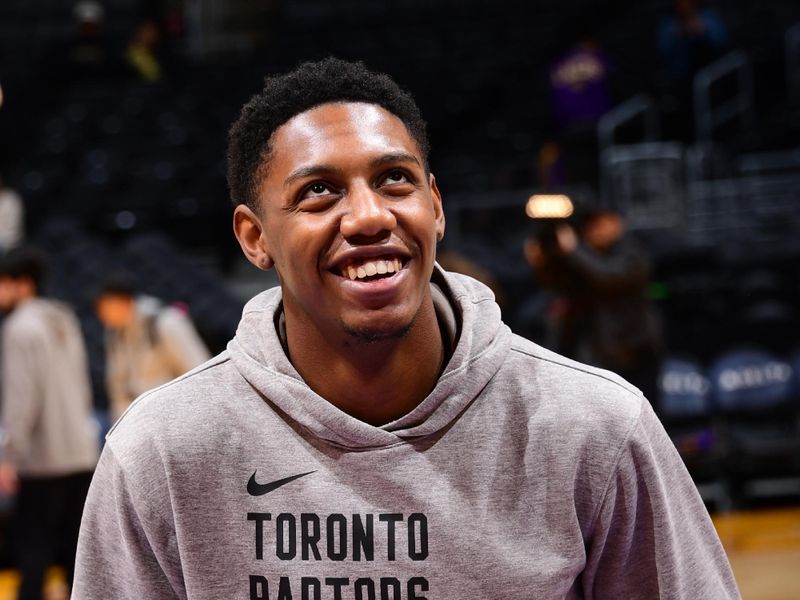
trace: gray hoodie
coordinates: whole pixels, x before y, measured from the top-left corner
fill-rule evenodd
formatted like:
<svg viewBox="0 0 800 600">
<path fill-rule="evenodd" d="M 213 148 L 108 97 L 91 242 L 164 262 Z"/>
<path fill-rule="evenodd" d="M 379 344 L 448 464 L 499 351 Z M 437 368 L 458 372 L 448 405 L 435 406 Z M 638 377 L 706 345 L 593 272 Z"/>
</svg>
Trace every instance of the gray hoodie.
<svg viewBox="0 0 800 600">
<path fill-rule="evenodd" d="M 88 498 L 81 533 L 73 599 L 340 600 L 633 598 L 738 599 L 728 562 L 698 494 L 660 423 L 639 393 L 614 375 L 571 362 L 509 332 L 488 288 L 467 277 L 437 271 L 433 278 L 439 318 L 449 324 L 454 351 L 435 389 L 408 415 L 378 428 L 345 415 L 306 386 L 285 355 L 280 340 L 280 290 L 265 291 L 247 304 L 237 333 L 227 351 L 187 375 L 139 398 L 110 433 Z"/>
</svg>

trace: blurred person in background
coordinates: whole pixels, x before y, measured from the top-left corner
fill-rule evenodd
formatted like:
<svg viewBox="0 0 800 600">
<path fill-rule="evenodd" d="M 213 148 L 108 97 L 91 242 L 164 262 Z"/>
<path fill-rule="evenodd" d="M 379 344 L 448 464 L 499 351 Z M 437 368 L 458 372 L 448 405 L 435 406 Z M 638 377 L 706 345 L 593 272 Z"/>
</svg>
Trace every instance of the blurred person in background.
<svg viewBox="0 0 800 600">
<path fill-rule="evenodd" d="M 64 57 L 67 62 L 70 80 L 93 79 L 100 80 L 112 73 L 115 61 L 111 50 L 105 37 L 103 27 L 105 10 L 100 3 L 92 0 L 83 0 L 76 3 L 73 10 L 76 27 L 75 37 L 71 42 Z"/>
<path fill-rule="evenodd" d="M 731 47 L 728 31 L 720 15 L 714 10 L 700 8 L 700 0 L 675 0 L 673 14 L 662 18 L 657 30 L 656 39 L 657 51 L 662 67 L 656 74 L 655 82 L 664 120 L 664 129 L 675 139 L 687 142 L 693 140 L 693 80 L 698 71 L 718 58 Z"/>
<path fill-rule="evenodd" d="M 14 190 L 5 185 L 5 180 L 0 172 L 0 254 L 8 251 L 20 245 L 25 236 L 24 225 L 24 205 L 21 196 Z"/>
<path fill-rule="evenodd" d="M 719 14 L 714 10 L 700 8 L 700 0 L 674 0 L 674 14 L 663 17 L 659 25 L 657 35 L 657 47 L 659 56 L 673 82 L 690 83 L 695 74 L 702 68 L 720 56 L 728 48 L 730 43 L 727 29 Z"/>
<path fill-rule="evenodd" d="M 95 306 L 97 314 L 106 331 L 106 366 L 107 388 L 112 420 L 116 420 L 136 397 L 187 372 L 210 358 L 210 353 L 197 332 L 185 309 L 177 305 L 166 305 L 159 300 L 150 296 L 137 294 L 132 278 L 125 274 L 120 274 L 109 279 L 96 299 Z"/>
<path fill-rule="evenodd" d="M 73 4 L 73 28 L 72 35 L 61 43 L 56 44 L 45 54 L 41 68 L 47 72 L 49 77 L 49 97 L 58 99 L 77 85 L 94 83 L 108 85 L 109 81 L 121 76 L 123 66 L 105 30 L 105 10 L 102 4 L 94 0 L 82 0 Z"/>
<path fill-rule="evenodd" d="M 581 182 L 595 185 L 597 177 L 597 159 L 596 122 L 613 106 L 610 82 L 611 63 L 602 48 L 600 40 L 595 29 L 597 17 L 582 16 L 570 18 L 565 38 L 573 40 L 573 44 L 550 64 L 548 72 L 553 134 L 540 151 L 538 168 L 541 186 L 551 189 L 556 189 L 565 183 Z"/>
<path fill-rule="evenodd" d="M 657 380 L 660 366 L 661 344 L 660 321 L 648 294 L 650 264 L 644 250 L 625 234 L 624 220 L 619 213 L 608 210 L 597 210 L 584 213 L 579 234 L 572 225 L 565 221 L 555 225 L 550 243 L 531 237 L 525 243 L 525 256 L 543 286 L 556 290 L 559 294 L 551 307 L 556 333 L 555 346 L 557 350 L 584 362 L 614 371 L 638 387 L 652 403 L 657 399 Z"/>
<path fill-rule="evenodd" d="M 594 125 L 612 106 L 609 78 L 611 67 L 609 60 L 602 48 L 593 24 L 587 18 L 573 21 L 572 27 L 575 43 L 563 54 L 556 58 L 549 68 L 549 78 L 553 118 L 560 131 L 594 129 Z"/>
<path fill-rule="evenodd" d="M 162 38 L 162 33 L 158 22 L 151 18 L 144 18 L 136 25 L 124 57 L 128 66 L 138 79 L 146 83 L 155 83 L 162 79 L 164 70 L 160 54 L 160 49 Z"/>
<path fill-rule="evenodd" d="M 2 173 L 0 173 L 0 255 L 12 248 L 16 247 L 22 240 L 24 236 L 24 210 L 22 200 L 18 193 L 6 186 Z M 2 108 L 3 102 L 3 94 L 2 85 L 0 85 L 0 108 Z"/>
<path fill-rule="evenodd" d="M 84 500 L 99 453 L 96 430 L 93 424 L 89 372 L 83 336 L 74 312 L 63 303 L 41 297 L 39 292 L 44 269 L 44 258 L 32 248 L 18 248 L 0 258 L 0 310 L 8 314 L 2 325 L 0 353 L 3 445 L 0 466 L 0 492 L 17 495 L 15 520 L 17 547 L 17 565 L 23 576 L 18 600 L 41 600 L 44 575 L 47 568 L 57 562 L 63 564 L 71 583 L 80 521 Z"/>
</svg>

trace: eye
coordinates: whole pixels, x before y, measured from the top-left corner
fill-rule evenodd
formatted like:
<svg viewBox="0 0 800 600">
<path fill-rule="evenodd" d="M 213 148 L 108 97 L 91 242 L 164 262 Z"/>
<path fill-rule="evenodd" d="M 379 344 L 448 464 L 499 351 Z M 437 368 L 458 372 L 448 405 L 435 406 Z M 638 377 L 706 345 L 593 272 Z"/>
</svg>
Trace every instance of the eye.
<svg viewBox="0 0 800 600">
<path fill-rule="evenodd" d="M 293 209 L 305 212 L 316 212 L 325 210 L 336 201 L 340 194 L 333 186 L 321 181 L 315 181 L 304 187 L 300 192 L 296 200 L 292 204 Z"/>
<path fill-rule="evenodd" d="M 314 182 L 306 188 L 303 194 L 302 193 L 302 198 L 312 198 L 317 196 L 321 196 L 332 193 L 332 191 L 327 184 L 320 182 Z"/>
<path fill-rule="evenodd" d="M 396 169 L 389 172 L 384 178 L 383 182 L 386 184 L 394 184 L 409 183 L 410 179 L 403 170 Z"/>
</svg>

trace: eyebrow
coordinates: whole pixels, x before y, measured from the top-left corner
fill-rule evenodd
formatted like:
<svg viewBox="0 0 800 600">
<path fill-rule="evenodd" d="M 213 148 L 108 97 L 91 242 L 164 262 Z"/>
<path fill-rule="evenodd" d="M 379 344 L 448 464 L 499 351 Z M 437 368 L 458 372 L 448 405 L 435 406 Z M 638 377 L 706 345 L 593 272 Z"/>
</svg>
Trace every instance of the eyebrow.
<svg viewBox="0 0 800 600">
<path fill-rule="evenodd" d="M 334 166 L 323 164 L 301 167 L 294 171 L 286 177 L 283 186 L 284 189 L 288 188 L 295 182 L 299 180 L 314 176 L 322 176 L 340 173 L 342 171 Z M 412 154 L 404 152 L 395 152 L 382 155 L 370 162 L 370 168 L 375 168 L 385 164 L 391 163 L 410 162 L 422 167 L 422 165 L 417 157 Z"/>
<path fill-rule="evenodd" d="M 404 152 L 398 152 L 382 155 L 369 164 L 373 167 L 380 166 L 387 163 L 404 162 L 412 162 L 416 164 L 420 167 L 422 167 L 422 165 L 416 156 L 412 154 Z"/>
</svg>

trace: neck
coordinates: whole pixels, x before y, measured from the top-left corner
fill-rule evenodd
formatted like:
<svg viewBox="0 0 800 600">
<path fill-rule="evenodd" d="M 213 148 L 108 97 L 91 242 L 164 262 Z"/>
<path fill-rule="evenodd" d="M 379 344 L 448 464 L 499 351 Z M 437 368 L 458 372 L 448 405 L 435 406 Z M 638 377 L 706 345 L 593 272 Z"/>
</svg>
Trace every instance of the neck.
<svg viewBox="0 0 800 600">
<path fill-rule="evenodd" d="M 286 331 L 290 360 L 311 389 L 347 414 L 372 425 L 381 425 L 397 419 L 411 411 L 423 400 L 436 384 L 444 361 L 444 345 L 432 301 L 429 296 L 418 313 L 410 331 L 402 337 L 372 342 L 361 341 L 346 333 L 334 344 L 326 337 L 286 315 Z"/>
</svg>

